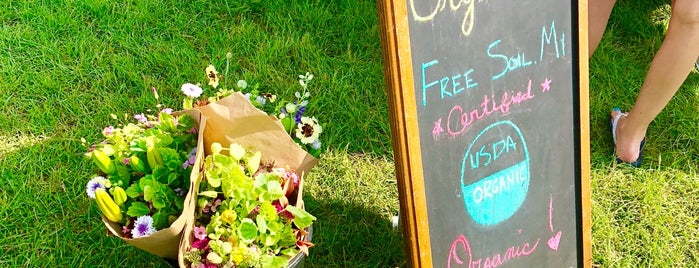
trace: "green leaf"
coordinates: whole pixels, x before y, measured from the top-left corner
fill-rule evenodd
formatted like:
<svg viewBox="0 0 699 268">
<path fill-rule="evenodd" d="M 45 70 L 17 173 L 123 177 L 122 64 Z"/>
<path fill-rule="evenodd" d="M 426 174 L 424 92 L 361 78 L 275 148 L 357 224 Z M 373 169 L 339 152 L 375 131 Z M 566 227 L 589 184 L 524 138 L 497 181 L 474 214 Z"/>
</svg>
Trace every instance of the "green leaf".
<svg viewBox="0 0 699 268">
<path fill-rule="evenodd" d="M 285 209 L 294 215 L 293 223 L 300 229 L 304 229 L 311 225 L 313 221 L 317 220 L 316 219 L 315 217 L 306 211 L 298 208 L 294 206 L 288 205 Z"/>
<path fill-rule="evenodd" d="M 125 190 L 125 193 L 131 198 L 136 198 L 140 196 L 143 192 L 143 191 L 139 185 L 140 184 L 134 183 Z"/>
<path fill-rule="evenodd" d="M 182 181 L 178 175 L 177 173 L 170 173 L 168 177 L 167 185 L 179 185 L 183 182 Z"/>
<path fill-rule="evenodd" d="M 262 267 L 271 268 L 279 268 L 286 267 L 288 264 L 288 258 L 283 256 L 261 255 L 261 261 Z"/>
<path fill-rule="evenodd" d="M 238 233 L 241 240 L 242 241 L 248 243 L 252 243 L 256 238 L 258 234 L 258 230 L 256 225 L 255 224 L 251 219 L 247 218 L 243 218 L 239 226 L 238 227 Z"/>
<path fill-rule="evenodd" d="M 152 216 L 153 220 L 153 224 L 155 228 L 159 230 L 162 229 L 167 228 L 169 225 L 168 217 L 169 215 L 159 212 L 157 213 L 156 213 Z"/>
<path fill-rule="evenodd" d="M 131 204 L 126 213 L 128 216 L 133 217 L 137 217 L 149 214 L 150 210 L 148 206 L 143 203 L 139 202 L 135 202 Z"/>
<path fill-rule="evenodd" d="M 245 185 L 247 184 L 250 185 L 250 181 L 247 177 L 243 171 L 237 168 L 233 168 L 230 172 L 226 178 L 222 178 L 221 184 L 221 188 L 224 195 L 228 197 L 234 196 L 234 190 L 236 189 L 245 190 L 251 187 Z"/>
<path fill-rule="evenodd" d="M 256 222 L 260 233 L 266 233 L 267 231 L 267 226 L 264 216 L 258 215 L 256 217 Z"/>
<path fill-rule="evenodd" d="M 174 118 L 172 115 L 161 112 L 159 115 L 160 119 L 160 129 L 167 132 L 174 132 L 176 131 L 176 127 L 174 122 Z"/>
<path fill-rule="evenodd" d="M 167 206 L 167 200 L 164 196 L 160 195 L 159 195 L 152 199 L 152 201 L 153 207 L 159 210 L 162 209 Z"/>
<path fill-rule="evenodd" d="M 267 182 L 267 190 L 269 195 L 270 200 L 275 200 L 280 198 L 284 196 L 284 192 L 280 182 L 275 180 L 274 180 Z"/>
<path fill-rule="evenodd" d="M 186 114 L 182 114 L 178 116 L 178 129 L 179 129 L 183 131 L 187 131 L 194 127 L 196 123 L 194 119 L 188 115 Z"/>
<path fill-rule="evenodd" d="M 252 154 L 248 154 L 246 158 L 244 159 L 245 161 L 248 174 L 253 174 L 258 170 L 261 160 L 261 156 L 262 156 L 261 152 L 258 151 Z"/>
<path fill-rule="evenodd" d="M 143 188 L 144 198 L 146 201 L 150 201 L 152 200 L 155 193 L 155 187 L 154 187 L 151 185 L 147 185 Z"/>
<path fill-rule="evenodd" d="M 286 117 L 280 120 L 285 129 L 288 133 L 291 133 L 295 125 L 295 122 L 293 118 L 289 116 Z"/>
</svg>

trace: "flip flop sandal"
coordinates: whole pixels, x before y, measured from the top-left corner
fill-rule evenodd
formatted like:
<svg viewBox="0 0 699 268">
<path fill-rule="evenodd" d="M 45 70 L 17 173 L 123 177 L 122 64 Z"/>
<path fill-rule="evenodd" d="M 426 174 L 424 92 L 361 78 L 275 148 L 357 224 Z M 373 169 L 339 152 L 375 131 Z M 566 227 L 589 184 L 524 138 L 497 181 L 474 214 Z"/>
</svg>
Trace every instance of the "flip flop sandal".
<svg viewBox="0 0 699 268">
<path fill-rule="evenodd" d="M 620 109 L 618 108 L 614 108 L 614 111 L 620 112 L 612 119 L 611 119 L 610 123 L 612 131 L 613 140 L 616 147 L 616 129 L 618 121 L 621 117 L 627 116 L 627 113 L 622 113 Z M 615 161 L 619 164 L 620 163 L 626 163 L 632 166 L 637 168 L 641 166 L 642 160 L 642 155 L 646 139 L 644 138 L 641 142 L 639 152 L 639 156 L 636 161 L 632 162 L 625 162 L 619 158 L 617 156 Z"/>
</svg>

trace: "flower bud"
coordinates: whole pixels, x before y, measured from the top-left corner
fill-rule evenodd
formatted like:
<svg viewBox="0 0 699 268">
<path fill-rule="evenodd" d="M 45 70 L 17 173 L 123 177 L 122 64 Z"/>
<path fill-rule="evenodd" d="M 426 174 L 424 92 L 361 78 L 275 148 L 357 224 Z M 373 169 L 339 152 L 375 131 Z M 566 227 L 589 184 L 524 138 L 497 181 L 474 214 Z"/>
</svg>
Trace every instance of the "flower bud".
<svg viewBox="0 0 699 268">
<path fill-rule="evenodd" d="M 138 156 L 134 155 L 130 157 L 130 164 L 133 170 L 141 173 L 145 173 L 148 171 L 148 167 L 146 167 L 145 162 L 141 160 Z"/>
<path fill-rule="evenodd" d="M 123 216 L 119 207 L 108 193 L 104 189 L 100 188 L 95 190 L 95 199 L 99 208 L 102 212 L 105 217 L 111 221 L 115 222 L 119 222 L 122 220 Z"/>
<path fill-rule="evenodd" d="M 98 150 L 94 150 L 92 153 L 92 159 L 99 169 L 109 175 L 116 174 L 116 167 L 112 160 L 111 161 L 110 157 L 103 153 L 102 151 Z"/>
<path fill-rule="evenodd" d="M 127 198 L 126 194 L 123 188 L 119 187 L 120 186 L 115 186 L 110 189 L 110 191 L 114 199 L 114 202 L 119 206 L 125 203 Z"/>
</svg>

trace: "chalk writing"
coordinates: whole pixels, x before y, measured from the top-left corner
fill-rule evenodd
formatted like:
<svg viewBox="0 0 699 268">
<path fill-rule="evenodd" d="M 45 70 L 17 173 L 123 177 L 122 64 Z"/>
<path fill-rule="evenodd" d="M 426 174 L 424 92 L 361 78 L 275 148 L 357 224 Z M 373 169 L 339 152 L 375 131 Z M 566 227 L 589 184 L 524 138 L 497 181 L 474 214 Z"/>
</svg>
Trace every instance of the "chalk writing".
<svg viewBox="0 0 699 268">
<path fill-rule="evenodd" d="M 551 249 L 557 252 L 560 241 L 562 235 L 562 231 L 558 231 L 555 235 L 548 240 L 547 243 L 550 249 Z M 549 207 L 549 227 L 551 232 L 554 232 L 553 221 L 553 201 L 552 194 L 550 194 Z"/>
<path fill-rule="evenodd" d="M 427 106 L 427 90 L 439 84 L 440 98 L 444 99 L 447 97 L 453 97 L 463 92 L 465 88 L 471 88 L 478 86 L 478 83 L 474 81 L 469 77 L 474 71 L 473 69 L 469 69 L 462 74 L 460 73 L 442 77 L 441 79 L 426 83 L 426 70 L 440 63 L 436 60 L 421 64 L 422 91 L 422 102 L 423 106 Z M 465 82 L 465 87 L 461 87 L 461 82 Z"/>
<path fill-rule="evenodd" d="M 547 243 L 550 249 L 551 249 L 557 252 L 560 241 L 562 233 L 563 232 L 559 231 L 555 235 L 548 240 Z"/>
<path fill-rule="evenodd" d="M 451 11 L 457 11 L 462 7 L 462 3 L 465 7 L 464 17 L 461 23 L 461 31 L 464 36 L 469 36 L 473 28 L 474 23 L 475 19 L 475 0 L 437 0 L 432 10 L 421 14 L 416 8 L 415 4 L 415 0 L 409 0 L 412 15 L 416 21 L 425 22 L 432 20 L 440 12 L 446 9 L 446 3 L 449 2 L 449 6 Z"/>
<path fill-rule="evenodd" d="M 499 253 L 495 253 L 484 258 L 474 257 L 468 240 L 464 235 L 459 235 L 454 241 L 451 246 L 447 263 L 448 268 L 462 266 L 473 268 L 494 268 L 504 264 L 509 261 L 528 256 L 534 253 L 538 246 L 540 238 L 533 242 L 533 246 L 530 242 L 525 242 L 521 244 L 509 247 Z"/>
<path fill-rule="evenodd" d="M 522 134 L 518 127 L 509 121 L 500 121 L 489 126 L 476 136 L 469 146 L 464 155 L 461 171 L 461 184 L 464 201 L 467 213 L 477 223 L 483 225 L 495 225 L 510 218 L 519 208 L 526 198 L 530 180 L 530 161 L 527 147 Z M 497 170 L 480 170 L 499 159 L 500 163 Z M 506 158 L 499 157 L 504 154 L 512 154 Z M 494 138 L 496 142 L 486 142 Z M 506 136 L 498 138 L 501 134 Z M 477 144 L 482 146 L 474 148 Z"/>
<path fill-rule="evenodd" d="M 497 59 L 501 60 L 503 67 L 501 72 L 493 76 L 491 80 L 496 80 L 502 77 L 509 71 L 513 71 L 517 69 L 529 66 L 533 64 L 532 61 L 527 60 L 525 56 L 524 52 L 518 51 L 515 56 L 507 56 L 504 54 L 496 54 L 493 50 L 500 44 L 501 40 L 497 40 L 488 46 L 487 54 L 490 58 Z"/>
<path fill-rule="evenodd" d="M 466 131 L 468 126 L 472 124 L 476 121 L 482 120 L 494 113 L 500 113 L 506 116 L 510 111 L 510 106 L 514 104 L 520 104 L 533 99 L 536 96 L 532 93 L 531 88 L 532 81 L 529 80 L 526 91 L 515 91 L 503 92 L 498 98 L 494 95 L 485 95 L 479 107 L 466 112 L 460 105 L 454 106 L 447 115 L 446 129 L 446 133 L 453 137 L 461 135 Z M 444 133 L 442 126 L 442 118 L 439 118 L 434 122 L 433 137 L 436 141 L 440 135 Z"/>
<path fill-rule="evenodd" d="M 547 78 L 544 80 L 545 81 L 541 83 L 542 91 L 543 92 L 549 91 L 551 87 L 551 83 L 552 81 Z"/>
<path fill-rule="evenodd" d="M 549 31 L 546 30 L 546 26 L 542 26 L 541 41 L 540 52 L 540 56 L 539 61 L 543 61 L 543 55 L 549 45 L 553 44 L 555 51 L 555 57 L 560 58 L 562 54 L 565 56 L 565 33 L 562 33 L 561 41 L 562 53 L 561 53 L 559 52 L 559 48 L 556 31 L 555 25 L 555 21 L 551 21 L 551 26 Z"/>
</svg>

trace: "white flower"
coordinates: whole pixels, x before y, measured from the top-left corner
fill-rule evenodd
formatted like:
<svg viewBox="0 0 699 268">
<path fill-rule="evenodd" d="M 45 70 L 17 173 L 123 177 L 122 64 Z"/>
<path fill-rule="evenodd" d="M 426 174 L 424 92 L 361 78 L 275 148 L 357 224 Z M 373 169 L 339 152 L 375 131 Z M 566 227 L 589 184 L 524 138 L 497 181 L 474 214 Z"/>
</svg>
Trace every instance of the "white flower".
<svg viewBox="0 0 699 268">
<path fill-rule="evenodd" d="M 301 117 L 301 122 L 297 125 L 296 132 L 296 137 L 300 139 L 303 144 L 310 144 L 317 140 L 319 136 L 322 132 L 322 127 L 318 123 L 315 117 Z"/>
<path fill-rule="evenodd" d="M 131 232 L 134 239 L 135 238 L 144 237 L 156 232 L 156 230 L 153 226 L 153 221 L 152 217 L 148 215 L 146 215 L 138 217 L 134 223 L 134 227 Z"/>
<path fill-rule="evenodd" d="M 189 83 L 187 83 L 182 85 L 181 90 L 186 96 L 193 98 L 197 98 L 203 93 L 203 89 L 200 87 L 196 85 Z"/>
<path fill-rule="evenodd" d="M 106 189 L 108 185 L 109 181 L 103 177 L 101 176 L 97 176 L 88 181 L 86 189 L 87 194 L 90 198 L 95 199 L 95 190 L 100 189 L 98 188 Z"/>
</svg>

